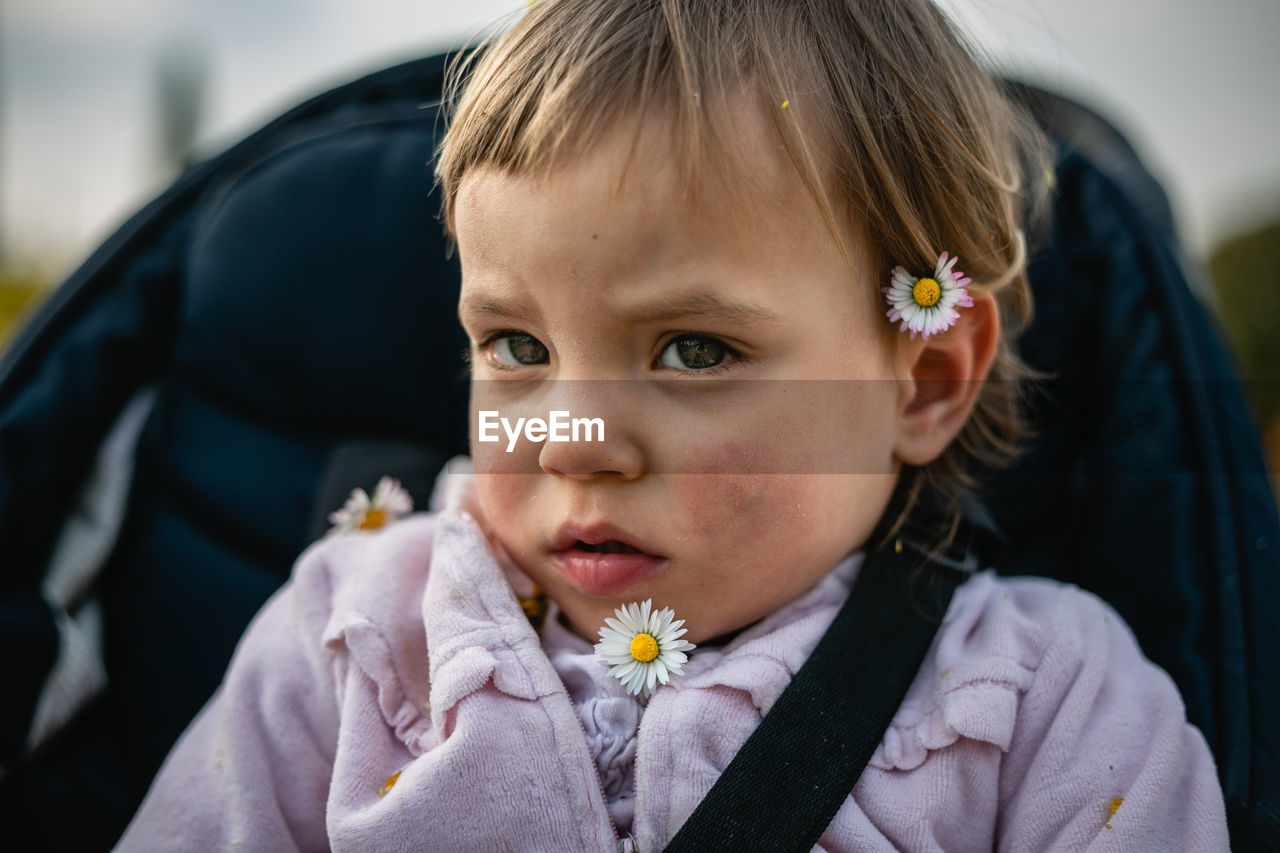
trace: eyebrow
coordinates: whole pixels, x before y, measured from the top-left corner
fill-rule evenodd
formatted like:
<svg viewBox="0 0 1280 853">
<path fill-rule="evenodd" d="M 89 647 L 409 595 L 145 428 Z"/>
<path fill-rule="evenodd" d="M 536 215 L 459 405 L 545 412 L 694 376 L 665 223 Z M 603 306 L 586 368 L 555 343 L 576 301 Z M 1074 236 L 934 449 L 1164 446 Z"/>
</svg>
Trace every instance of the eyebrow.
<svg viewBox="0 0 1280 853">
<path fill-rule="evenodd" d="M 520 304 L 507 301 L 481 293 L 469 295 L 460 300 L 458 307 L 458 313 L 460 320 L 468 315 L 474 315 L 513 320 L 519 322 L 527 321 L 535 317 L 535 312 Z"/>
<path fill-rule="evenodd" d="M 683 293 L 630 307 L 626 312 L 633 320 L 666 320 L 682 318 L 700 318 L 715 319 L 735 323 L 763 322 L 776 323 L 783 319 L 780 315 L 763 307 L 749 303 L 727 300 L 714 293 L 703 292 L 699 293 Z"/>
<path fill-rule="evenodd" d="M 631 321 L 658 321 L 689 318 L 714 319 L 732 323 L 748 323 L 752 322 L 777 323 L 783 321 L 781 315 L 760 306 L 749 303 L 727 300 L 714 293 L 703 292 L 699 293 L 684 293 L 630 306 L 622 310 Z M 460 316 L 479 315 L 521 321 L 531 318 L 536 314 L 525 306 L 482 294 L 472 294 L 460 301 L 458 311 Z"/>
</svg>

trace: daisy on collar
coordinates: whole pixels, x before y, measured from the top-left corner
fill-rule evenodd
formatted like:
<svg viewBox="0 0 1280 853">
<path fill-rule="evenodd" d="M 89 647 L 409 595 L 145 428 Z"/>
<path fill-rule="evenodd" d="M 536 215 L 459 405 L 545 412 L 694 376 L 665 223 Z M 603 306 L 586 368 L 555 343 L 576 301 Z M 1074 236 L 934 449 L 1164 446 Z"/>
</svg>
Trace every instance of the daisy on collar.
<svg viewBox="0 0 1280 853">
<path fill-rule="evenodd" d="M 329 521 L 333 526 L 329 533 L 379 529 L 389 522 L 394 521 L 412 511 L 414 503 L 408 492 L 393 478 L 384 475 L 376 485 L 372 498 L 361 488 L 354 488 L 341 509 L 330 514 Z"/>
<path fill-rule="evenodd" d="M 606 626 L 599 629 L 600 641 L 594 646 L 596 656 L 610 667 L 610 674 L 619 679 L 628 692 L 646 698 L 652 693 L 657 683 L 667 684 L 671 676 L 682 674 L 687 652 L 695 649 L 694 645 L 680 638 L 686 633 L 683 620 L 674 620 L 674 611 L 668 607 L 653 613 L 651 599 L 640 604 L 631 603 L 614 611 L 617 618 L 606 618 Z"/>
</svg>

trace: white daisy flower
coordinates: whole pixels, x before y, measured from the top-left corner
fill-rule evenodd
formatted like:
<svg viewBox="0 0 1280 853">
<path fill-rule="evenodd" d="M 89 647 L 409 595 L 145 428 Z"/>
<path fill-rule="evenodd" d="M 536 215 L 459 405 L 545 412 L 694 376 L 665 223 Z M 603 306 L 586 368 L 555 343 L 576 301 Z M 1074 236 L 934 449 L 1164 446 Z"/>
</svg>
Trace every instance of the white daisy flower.
<svg viewBox="0 0 1280 853">
<path fill-rule="evenodd" d="M 330 514 L 329 521 L 334 525 L 330 532 L 339 532 L 361 530 L 376 530 L 412 511 L 413 501 L 408 493 L 397 480 L 384 476 L 379 480 L 372 498 L 361 488 L 354 489 L 341 509 Z"/>
<path fill-rule="evenodd" d="M 965 287 L 972 280 L 953 268 L 958 260 L 944 252 L 939 257 L 932 277 L 912 277 L 902 266 L 896 266 L 892 272 L 891 285 L 882 289 L 891 307 L 886 314 L 892 322 L 902 321 L 900 331 L 909 331 L 913 341 L 918 333 L 926 340 L 932 335 L 940 333 L 952 326 L 959 318 L 956 307 L 972 307 L 973 301 Z"/>
<path fill-rule="evenodd" d="M 654 614 L 651 599 L 641 604 L 631 603 L 615 611 L 616 618 L 606 618 L 606 626 L 599 629 L 600 641 L 594 646 L 596 657 L 610 666 L 610 674 L 619 679 L 629 693 L 649 697 L 657 683 L 667 684 L 672 675 L 681 675 L 687 658 L 685 653 L 694 649 L 695 645 L 680 639 L 686 632 L 683 620 L 674 620 L 674 611 L 667 607 Z"/>
</svg>

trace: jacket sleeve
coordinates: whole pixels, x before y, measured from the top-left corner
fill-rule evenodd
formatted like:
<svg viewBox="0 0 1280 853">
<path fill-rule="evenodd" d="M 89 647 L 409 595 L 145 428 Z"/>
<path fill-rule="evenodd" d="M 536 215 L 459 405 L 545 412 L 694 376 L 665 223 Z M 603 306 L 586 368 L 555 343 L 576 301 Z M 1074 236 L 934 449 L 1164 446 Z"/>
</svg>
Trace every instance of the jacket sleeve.
<svg viewBox="0 0 1280 853">
<path fill-rule="evenodd" d="M 222 685 L 176 744 L 117 848 L 123 851 L 204 850 L 225 849 L 285 851 L 327 849 L 326 804 L 340 724 L 333 673 L 322 639 L 331 597 L 323 543 L 301 556 L 290 581 L 275 594 L 253 620 L 236 650 Z"/>
<path fill-rule="evenodd" d="M 1223 851 L 1229 848 L 1224 802 L 1211 754 L 1200 731 L 1187 723 L 1184 706 L 1172 679 L 1144 657 L 1127 626 L 1109 607 L 1087 593 L 1068 586 L 1057 599 L 1049 616 L 1052 626 L 1032 684 L 1020 703 L 1017 723 L 1001 777 L 999 850 Z"/>
</svg>

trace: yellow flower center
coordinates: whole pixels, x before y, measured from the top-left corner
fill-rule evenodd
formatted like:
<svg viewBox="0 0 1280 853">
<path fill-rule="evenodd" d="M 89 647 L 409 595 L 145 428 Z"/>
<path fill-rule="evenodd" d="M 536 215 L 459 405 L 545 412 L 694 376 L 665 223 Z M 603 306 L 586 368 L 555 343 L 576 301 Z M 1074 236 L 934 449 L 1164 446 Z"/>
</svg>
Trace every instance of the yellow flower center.
<svg viewBox="0 0 1280 853">
<path fill-rule="evenodd" d="M 655 638 L 647 633 L 639 633 L 633 639 L 630 646 L 631 656 L 638 661 L 646 663 L 655 659 L 659 653 L 659 647 Z"/>
<path fill-rule="evenodd" d="M 912 294 L 914 300 L 920 307 L 932 307 L 939 301 L 941 294 L 941 289 L 937 281 L 931 278 L 921 278 L 913 285 Z"/>
<path fill-rule="evenodd" d="M 380 529 L 386 522 L 387 518 L 384 510 L 376 508 L 371 508 L 365 513 L 364 517 L 360 522 L 358 529 L 365 530 L 371 530 Z"/>
</svg>

